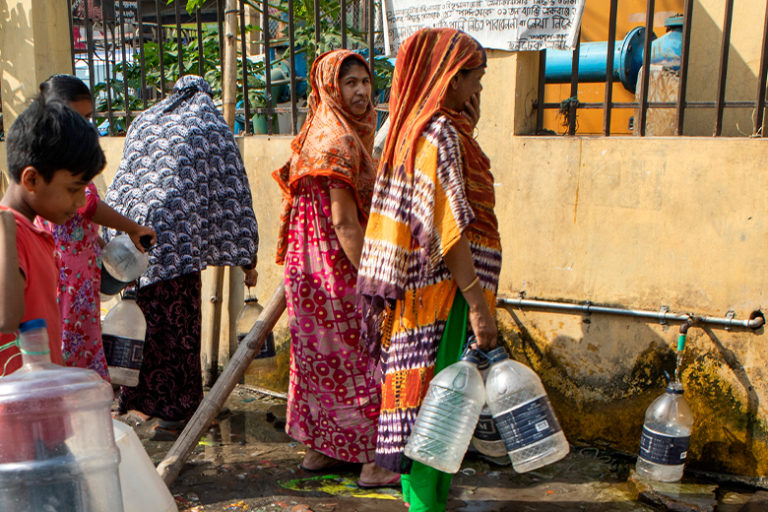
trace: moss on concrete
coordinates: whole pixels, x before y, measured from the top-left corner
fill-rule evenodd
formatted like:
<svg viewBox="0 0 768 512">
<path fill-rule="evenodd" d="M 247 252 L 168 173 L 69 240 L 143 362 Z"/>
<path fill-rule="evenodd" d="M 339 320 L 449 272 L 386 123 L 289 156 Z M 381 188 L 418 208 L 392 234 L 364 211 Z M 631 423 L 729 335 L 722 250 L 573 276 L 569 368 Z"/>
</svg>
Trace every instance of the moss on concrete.
<svg viewBox="0 0 768 512">
<path fill-rule="evenodd" d="M 666 380 L 664 373 L 673 374 L 675 366 L 675 354 L 669 346 L 652 343 L 637 357 L 631 370 L 600 381 L 573 378 L 541 334 L 517 322 L 511 325 L 499 324 L 499 330 L 504 344 L 515 359 L 532 367 L 542 379 L 564 431 L 570 442 L 603 445 L 629 453 L 637 453 L 645 410 L 652 401 L 664 391 Z M 689 346 L 681 366 L 681 376 L 695 419 L 688 465 L 704 470 L 750 476 L 768 476 L 768 424 L 758 413 L 758 398 L 739 364 L 715 353 L 697 351 Z"/>
</svg>

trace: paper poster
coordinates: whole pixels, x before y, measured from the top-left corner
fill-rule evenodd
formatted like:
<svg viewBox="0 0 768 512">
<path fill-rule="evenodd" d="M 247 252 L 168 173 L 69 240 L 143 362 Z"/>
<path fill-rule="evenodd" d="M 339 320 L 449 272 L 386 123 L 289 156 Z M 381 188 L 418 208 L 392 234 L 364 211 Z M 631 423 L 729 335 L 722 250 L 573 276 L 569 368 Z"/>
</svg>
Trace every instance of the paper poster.
<svg viewBox="0 0 768 512">
<path fill-rule="evenodd" d="M 573 49 L 575 45 L 585 0 L 386 0 L 387 9 L 384 18 L 386 52 L 390 55 L 395 55 L 401 42 L 419 29 L 428 27 L 435 28 L 442 27 L 459 29 L 473 36 L 486 48 L 514 51 L 534 51 L 547 48 L 556 49 Z"/>
</svg>

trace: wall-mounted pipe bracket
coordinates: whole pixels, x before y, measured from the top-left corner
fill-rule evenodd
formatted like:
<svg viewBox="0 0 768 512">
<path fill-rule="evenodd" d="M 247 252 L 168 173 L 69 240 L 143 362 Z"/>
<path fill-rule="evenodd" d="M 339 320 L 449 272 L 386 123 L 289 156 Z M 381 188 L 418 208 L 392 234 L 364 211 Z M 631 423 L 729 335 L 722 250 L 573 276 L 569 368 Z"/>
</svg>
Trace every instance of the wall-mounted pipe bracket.
<svg viewBox="0 0 768 512">
<path fill-rule="evenodd" d="M 660 319 L 659 321 L 660 325 L 665 326 L 670 325 L 667 321 L 666 317 L 670 310 L 668 305 L 663 305 L 661 306 L 660 307 Z"/>
</svg>

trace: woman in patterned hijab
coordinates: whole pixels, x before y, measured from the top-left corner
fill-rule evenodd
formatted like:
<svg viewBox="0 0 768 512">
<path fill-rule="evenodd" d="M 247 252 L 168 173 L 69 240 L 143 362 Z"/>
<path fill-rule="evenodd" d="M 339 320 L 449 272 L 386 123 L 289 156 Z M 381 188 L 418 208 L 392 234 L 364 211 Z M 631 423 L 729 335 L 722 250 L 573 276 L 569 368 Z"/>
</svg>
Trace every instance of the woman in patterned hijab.
<svg viewBox="0 0 768 512">
<path fill-rule="evenodd" d="M 390 128 L 381 158 L 356 286 L 363 307 L 364 337 L 373 354 L 380 353 L 384 382 L 375 461 L 382 467 L 402 473 L 403 495 L 412 512 L 435 512 L 445 510 L 451 476 L 409 459 L 402 454 L 432 377 L 444 367 L 458 360 L 470 332 L 474 334 L 481 349 L 495 346 L 497 333 L 493 314 L 501 262 L 501 245 L 494 209 L 495 200 L 490 163 L 472 134 L 479 117 L 480 81 L 485 71 L 486 57 L 483 48 L 471 36 L 453 29 L 422 29 L 406 40 L 398 51 L 390 100 Z"/>
<path fill-rule="evenodd" d="M 355 285 L 365 222 L 368 216 L 375 170 L 370 154 L 374 138 L 375 114 L 371 100 L 371 76 L 365 60 L 359 55 L 345 49 L 322 54 L 312 65 L 308 119 L 292 144 L 291 159 L 273 174 L 283 193 L 283 208 L 278 245 L 277 263 L 285 265 L 285 286 L 291 336 L 291 360 L 286 432 L 309 447 L 301 467 L 312 472 L 326 470 L 342 462 L 364 463 L 358 485 L 372 487 L 399 483 L 399 475 L 382 469 L 373 463 L 377 421 L 380 404 L 380 387 L 372 376 L 369 353 L 359 340 L 360 317 L 356 309 Z"/>
<path fill-rule="evenodd" d="M 118 212 L 157 231 L 157 243 L 149 252 L 149 267 L 141 278 L 137 302 L 148 321 L 139 386 L 121 389 L 119 404 L 121 414 L 133 410 L 139 417 L 159 417 L 157 437 L 173 435 L 194 412 L 202 399 L 200 352 L 201 296 L 201 271 L 208 266 L 244 266 L 247 286 L 255 285 L 258 233 L 247 176 L 233 134 L 213 102 L 210 86 L 202 77 L 190 75 L 179 79 L 170 96 L 139 115 L 132 123 L 126 137 L 122 161 L 104 200 Z"/>
</svg>

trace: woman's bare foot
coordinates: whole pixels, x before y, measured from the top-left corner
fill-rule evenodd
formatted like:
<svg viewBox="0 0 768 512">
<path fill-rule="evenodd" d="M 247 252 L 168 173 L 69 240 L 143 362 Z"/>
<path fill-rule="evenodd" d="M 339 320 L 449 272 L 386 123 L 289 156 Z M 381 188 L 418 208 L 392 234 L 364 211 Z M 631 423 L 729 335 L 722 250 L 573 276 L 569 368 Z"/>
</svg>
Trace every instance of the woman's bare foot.
<svg viewBox="0 0 768 512">
<path fill-rule="evenodd" d="M 363 465 L 358 482 L 358 486 L 365 488 L 372 488 L 396 486 L 400 486 L 400 474 L 382 468 L 371 462 Z"/>
<path fill-rule="evenodd" d="M 335 459 L 315 450 L 308 448 L 300 467 L 307 471 L 319 471 L 339 465 L 342 461 Z"/>
</svg>

